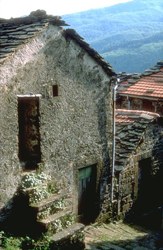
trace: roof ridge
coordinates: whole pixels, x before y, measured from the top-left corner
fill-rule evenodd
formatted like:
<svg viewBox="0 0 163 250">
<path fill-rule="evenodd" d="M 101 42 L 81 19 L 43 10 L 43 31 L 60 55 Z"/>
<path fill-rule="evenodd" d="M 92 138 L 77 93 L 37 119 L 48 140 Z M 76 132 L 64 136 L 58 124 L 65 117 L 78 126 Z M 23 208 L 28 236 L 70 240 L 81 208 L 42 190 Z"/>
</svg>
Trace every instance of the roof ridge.
<svg viewBox="0 0 163 250">
<path fill-rule="evenodd" d="M 3 25 L 12 25 L 17 24 L 15 25 L 22 24 L 31 24 L 37 22 L 42 22 L 47 21 L 55 25 L 62 26 L 70 26 L 63 20 L 62 20 L 61 16 L 57 16 L 49 15 L 46 14 L 46 11 L 38 9 L 39 10 L 33 11 L 29 14 L 31 15 L 26 16 L 13 18 L 7 19 L 0 18 L 0 24 Z"/>
</svg>

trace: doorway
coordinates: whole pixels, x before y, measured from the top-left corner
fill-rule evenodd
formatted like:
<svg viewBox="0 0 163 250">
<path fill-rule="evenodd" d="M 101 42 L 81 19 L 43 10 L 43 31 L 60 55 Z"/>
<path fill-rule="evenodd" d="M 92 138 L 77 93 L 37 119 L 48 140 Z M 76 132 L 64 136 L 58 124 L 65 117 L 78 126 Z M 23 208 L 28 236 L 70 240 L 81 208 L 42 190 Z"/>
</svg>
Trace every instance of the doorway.
<svg viewBox="0 0 163 250">
<path fill-rule="evenodd" d="M 79 178 L 78 181 L 78 211 L 79 221 L 85 224 L 88 224 L 94 221 L 96 217 L 96 213 L 97 209 L 96 206 L 97 194 L 96 189 L 97 173 L 97 169 L 96 165 L 93 165 L 89 166 L 79 169 L 78 178 Z"/>
<path fill-rule="evenodd" d="M 18 97 L 18 114 L 19 136 L 19 157 L 20 161 L 25 169 L 36 169 L 37 167 L 37 163 L 41 162 L 40 141 L 40 134 L 39 127 L 40 129 L 39 120 L 39 97 L 35 96 L 33 97 L 29 97 L 23 96 L 25 97 Z"/>
<path fill-rule="evenodd" d="M 151 205 L 152 195 L 152 185 L 151 168 L 151 158 L 147 158 L 140 161 L 139 162 L 139 168 L 138 185 L 138 199 L 140 208 L 139 209 L 144 212 L 149 209 L 150 205 Z"/>
</svg>

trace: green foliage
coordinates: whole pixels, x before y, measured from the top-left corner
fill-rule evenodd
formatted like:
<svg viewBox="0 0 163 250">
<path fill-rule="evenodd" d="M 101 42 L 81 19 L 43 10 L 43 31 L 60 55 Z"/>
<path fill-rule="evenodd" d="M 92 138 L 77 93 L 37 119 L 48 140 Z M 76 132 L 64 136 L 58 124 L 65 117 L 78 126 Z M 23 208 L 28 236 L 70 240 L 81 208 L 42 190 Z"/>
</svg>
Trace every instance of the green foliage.
<svg viewBox="0 0 163 250">
<path fill-rule="evenodd" d="M 49 183 L 48 181 L 47 188 L 48 192 L 52 194 L 53 192 L 53 194 L 58 192 L 59 190 L 56 182 L 52 181 L 50 181 Z"/>
<path fill-rule="evenodd" d="M 52 214 L 56 213 L 56 212 L 65 208 L 66 204 L 65 200 L 63 199 L 58 200 L 54 201 L 52 205 L 51 206 L 47 208 L 46 206 L 45 209 L 42 210 L 38 215 L 38 220 L 41 220 Z"/>
<path fill-rule="evenodd" d="M 1 231 L 0 234 L 1 243 L 0 244 L 0 249 L 9 250 L 19 250 L 23 249 L 34 250 L 49 250 L 50 248 L 51 241 L 50 236 L 46 234 L 42 235 L 43 236 L 36 240 L 29 237 L 28 236 L 24 237 L 14 237 L 5 233 Z"/>
<path fill-rule="evenodd" d="M 23 248 L 21 248 L 22 244 L 22 238 L 20 237 L 21 238 L 11 236 L 6 234 L 2 231 L 1 230 L 0 235 L 1 242 L 0 246 L 4 248 L 2 249 L 11 250 L 19 250 Z"/>
<path fill-rule="evenodd" d="M 64 229 L 65 228 L 67 228 L 74 223 L 76 218 L 75 219 L 75 215 L 69 214 L 66 215 L 56 220 L 55 221 L 49 228 L 49 231 L 54 232 L 58 232 Z"/>
<path fill-rule="evenodd" d="M 33 239 L 29 237 L 24 238 L 22 243 L 23 249 L 34 250 L 49 250 L 50 248 L 51 241 L 50 237 L 46 234 L 44 234 L 40 239 L 36 240 Z"/>
<path fill-rule="evenodd" d="M 51 177 L 42 172 L 40 173 L 30 173 L 25 175 L 22 179 L 22 181 L 20 187 L 21 190 L 26 191 L 26 189 L 29 189 L 29 200 L 30 204 L 34 204 L 50 196 L 50 194 L 54 193 L 57 191 L 56 184 L 53 184 L 52 180 L 51 182 Z"/>
<path fill-rule="evenodd" d="M 162 0 L 133 0 L 133 1 L 121 4 L 115 5 L 111 7 L 94 10 L 63 16 L 64 20 L 69 24 L 82 36 L 89 42 L 91 46 L 97 50 L 113 67 L 115 71 L 138 72 L 142 72 L 146 69 L 155 65 L 159 61 L 163 59 L 163 4 Z"/>
<path fill-rule="evenodd" d="M 22 179 L 21 188 L 24 189 L 38 186 L 39 185 L 43 185 L 41 184 L 46 183 L 51 180 L 50 176 L 48 176 L 44 173 L 43 172 L 41 173 L 30 173 L 25 175 Z"/>
</svg>

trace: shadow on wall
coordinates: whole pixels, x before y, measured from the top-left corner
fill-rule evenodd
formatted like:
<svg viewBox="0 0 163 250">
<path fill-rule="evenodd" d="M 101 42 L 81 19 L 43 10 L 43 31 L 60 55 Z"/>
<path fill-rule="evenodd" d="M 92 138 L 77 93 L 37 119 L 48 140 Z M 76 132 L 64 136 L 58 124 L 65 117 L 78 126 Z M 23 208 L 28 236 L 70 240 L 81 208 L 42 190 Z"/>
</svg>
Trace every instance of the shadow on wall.
<svg viewBox="0 0 163 250">
<path fill-rule="evenodd" d="M 39 234 L 39 229 L 37 224 L 36 223 L 36 212 L 29 207 L 29 201 L 27 196 L 20 194 L 16 193 L 11 200 L 9 200 L 7 204 L 0 210 L 0 230 L 13 235 L 18 236 L 25 236 L 27 235 L 33 237 L 37 237 Z"/>
<path fill-rule="evenodd" d="M 103 168 L 101 172 L 101 174 L 99 178 L 98 189 L 98 196 L 99 198 L 97 202 L 98 203 L 97 207 L 98 207 L 97 211 L 99 211 L 99 212 L 96 217 L 97 217 L 100 215 L 101 209 L 101 203 L 103 203 L 104 196 L 106 196 L 106 192 L 108 184 L 109 184 L 111 172 L 110 165 L 110 157 L 109 152 L 110 154 L 110 150 L 108 147 L 108 143 L 109 133 L 108 128 L 111 131 L 112 128 L 107 127 L 107 122 L 108 124 L 107 117 L 108 109 L 106 106 L 106 101 L 108 93 L 109 86 L 108 85 L 108 89 L 104 92 L 102 97 L 99 100 L 97 104 L 98 114 L 98 128 L 101 140 L 102 150 L 102 154 Z M 109 208 L 109 204 L 108 204 L 106 209 L 108 209 Z M 109 196 L 107 199 L 109 200 Z"/>
<path fill-rule="evenodd" d="M 160 194 L 159 189 L 160 184 L 158 183 L 159 173 L 159 171 L 156 176 L 149 176 L 149 178 L 143 179 L 137 197 L 128 213 L 126 213 L 124 221 L 133 223 L 147 228 L 152 230 L 156 230 L 161 229 L 162 217 L 163 209 L 162 204 L 162 196 L 160 199 L 159 194 Z"/>
<path fill-rule="evenodd" d="M 126 215 L 124 221 L 128 223 L 132 223 L 137 225 L 142 226 L 147 229 L 154 230 L 161 230 L 162 219 L 162 215 L 163 209 L 162 207 L 156 207 L 149 210 L 145 212 L 140 212 L 137 208 L 141 206 L 137 206 L 137 202 L 135 202 L 135 203 L 131 209 Z"/>
<path fill-rule="evenodd" d="M 102 148 L 102 152 L 103 164 L 105 168 L 104 170 L 104 174 L 107 179 L 110 173 L 110 159 L 109 154 L 108 141 L 108 137 L 109 131 L 107 131 L 107 126 L 106 128 L 107 120 L 107 112 L 106 108 L 105 97 L 102 97 L 97 104 L 98 112 L 98 128 L 101 140 Z"/>
<path fill-rule="evenodd" d="M 128 222 L 133 222 L 134 224 L 138 224 L 142 226 L 144 226 L 150 229 L 159 229 L 161 228 L 163 212 L 163 181 L 162 183 L 163 175 L 163 167 L 161 163 L 157 172 L 157 173 L 153 175 L 148 176 L 148 173 L 145 172 L 144 177 L 141 182 L 139 188 L 138 196 L 129 212 L 126 215 L 125 220 Z"/>
</svg>

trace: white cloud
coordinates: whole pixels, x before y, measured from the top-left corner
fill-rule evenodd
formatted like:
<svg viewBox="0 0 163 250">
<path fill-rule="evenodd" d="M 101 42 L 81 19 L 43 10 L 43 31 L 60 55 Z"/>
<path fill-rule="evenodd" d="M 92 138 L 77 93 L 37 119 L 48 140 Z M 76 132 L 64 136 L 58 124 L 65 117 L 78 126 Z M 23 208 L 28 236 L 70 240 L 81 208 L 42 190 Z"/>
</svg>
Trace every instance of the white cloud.
<svg viewBox="0 0 163 250">
<path fill-rule="evenodd" d="M 0 17 L 3 18 L 17 17 L 20 16 L 29 15 L 30 12 L 39 9 L 44 9 L 48 14 L 57 15 L 61 15 L 69 13 L 79 12 L 85 10 L 107 6 L 110 6 L 119 3 L 131 1 L 132 0 L 79 0 L 57 0 L 25 0 L 27 1 L 19 0 L 0 0 Z"/>
</svg>

